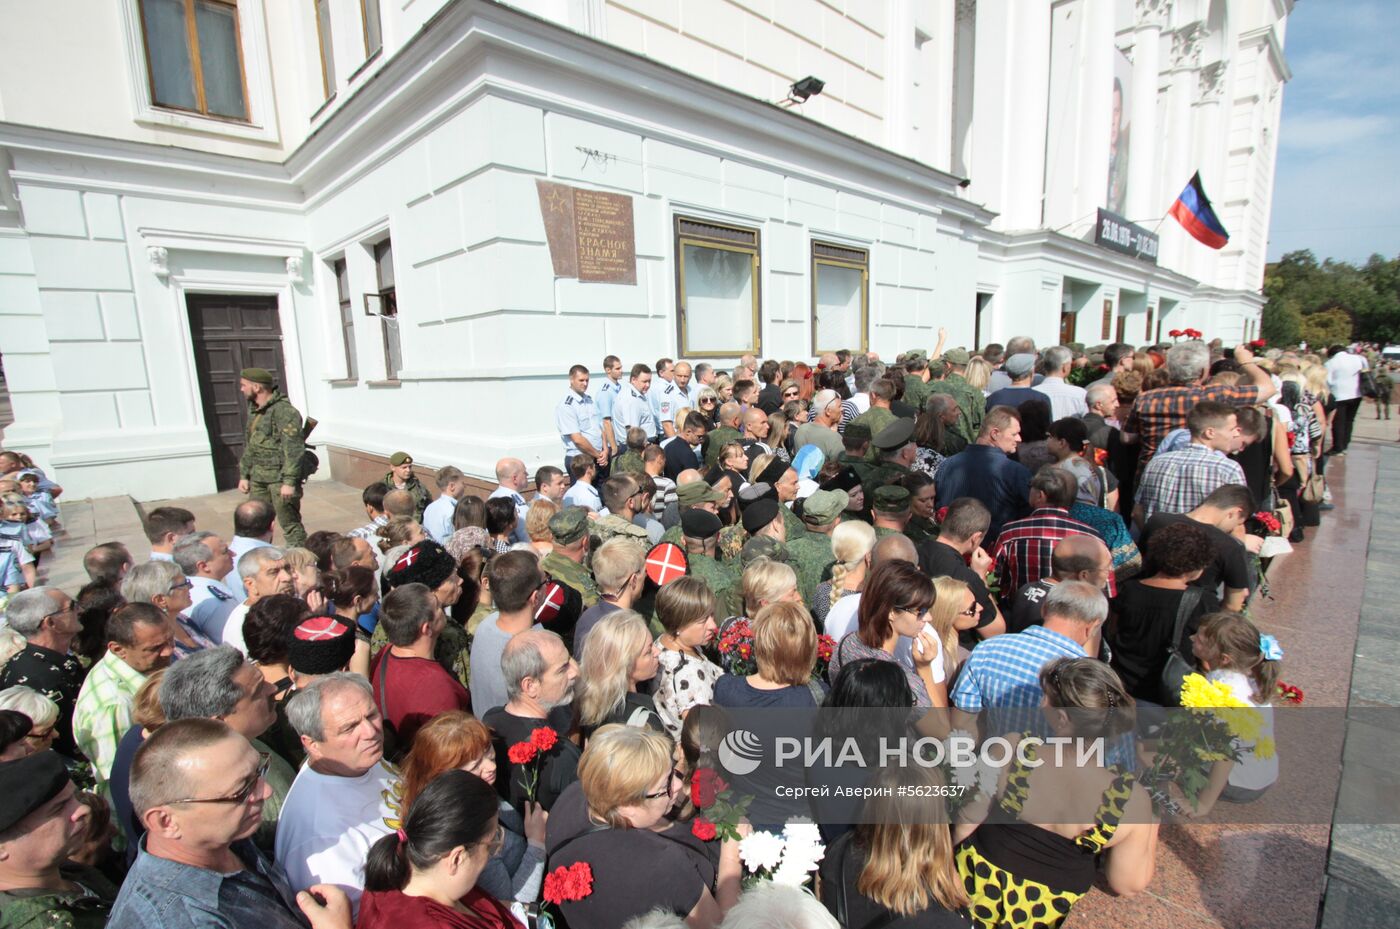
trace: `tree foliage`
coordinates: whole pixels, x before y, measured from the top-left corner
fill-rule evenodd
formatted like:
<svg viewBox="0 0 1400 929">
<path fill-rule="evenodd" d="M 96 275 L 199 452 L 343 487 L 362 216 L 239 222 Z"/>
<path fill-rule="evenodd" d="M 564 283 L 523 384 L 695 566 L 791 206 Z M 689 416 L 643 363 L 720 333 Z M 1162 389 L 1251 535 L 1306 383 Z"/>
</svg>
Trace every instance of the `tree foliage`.
<svg viewBox="0 0 1400 929">
<path fill-rule="evenodd" d="M 1315 347 L 1331 343 L 1358 340 L 1386 343 L 1400 341 L 1400 256 L 1390 260 L 1374 254 L 1364 266 L 1328 259 L 1320 263 L 1310 250 L 1290 252 L 1266 268 L 1264 291 L 1267 301 L 1263 311 L 1262 334 L 1272 345 L 1291 345 L 1303 340 Z"/>
</svg>

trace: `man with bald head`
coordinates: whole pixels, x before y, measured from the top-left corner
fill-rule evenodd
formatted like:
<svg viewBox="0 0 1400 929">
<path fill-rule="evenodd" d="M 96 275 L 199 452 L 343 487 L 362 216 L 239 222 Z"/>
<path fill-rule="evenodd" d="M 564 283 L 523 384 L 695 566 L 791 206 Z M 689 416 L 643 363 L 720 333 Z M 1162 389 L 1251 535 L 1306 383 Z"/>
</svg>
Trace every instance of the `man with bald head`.
<svg viewBox="0 0 1400 929">
<path fill-rule="evenodd" d="M 707 468 L 712 467 L 718 460 L 721 449 L 729 443 L 743 441 L 741 426 L 742 408 L 739 403 L 731 401 L 720 405 L 718 412 L 718 427 L 707 434 L 704 449 L 704 463 Z"/>
<path fill-rule="evenodd" d="M 692 368 L 688 362 L 679 361 L 672 370 L 672 381 L 681 399 L 681 406 L 688 407 L 693 410 L 698 408 L 698 396 L 700 385 L 693 383 Z"/>
<path fill-rule="evenodd" d="M 226 546 L 235 566 L 222 578 L 224 586 L 235 593 L 244 589 L 236 567 L 239 559 L 251 549 L 271 545 L 275 512 L 271 504 L 259 499 L 251 499 L 238 505 L 234 512 L 233 536 Z"/>
<path fill-rule="evenodd" d="M 761 408 L 752 407 L 743 414 L 743 426 L 745 438 L 744 446 L 751 462 L 760 454 L 770 454 L 774 451 L 767 441 L 770 430 L 768 415 Z"/>
<path fill-rule="evenodd" d="M 498 485 L 487 498 L 509 497 L 515 505 L 517 516 L 517 526 L 512 535 L 512 542 L 528 542 L 529 538 L 525 528 L 525 517 L 529 507 L 522 494 L 529 484 L 528 472 L 523 461 L 517 458 L 503 458 L 498 461 L 495 468 Z"/>
<path fill-rule="evenodd" d="M 1084 581 L 1100 589 L 1106 589 L 1107 579 L 1113 570 L 1111 552 L 1099 538 L 1086 535 L 1073 535 L 1060 540 L 1053 550 L 1050 574 L 1020 588 L 1009 603 L 1006 626 L 1008 632 L 1020 632 L 1042 622 L 1042 604 L 1053 586 L 1065 581 Z"/>
</svg>

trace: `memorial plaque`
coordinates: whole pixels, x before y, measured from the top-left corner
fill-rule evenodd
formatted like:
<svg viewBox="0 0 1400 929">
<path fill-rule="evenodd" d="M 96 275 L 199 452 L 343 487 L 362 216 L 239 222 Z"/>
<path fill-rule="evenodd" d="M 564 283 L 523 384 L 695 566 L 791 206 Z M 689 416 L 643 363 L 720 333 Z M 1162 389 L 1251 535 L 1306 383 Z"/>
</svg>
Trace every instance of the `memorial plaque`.
<svg viewBox="0 0 1400 929">
<path fill-rule="evenodd" d="M 635 238 L 632 201 L 631 196 L 574 188 L 574 233 L 577 245 L 578 280 L 583 281 L 636 284 Z"/>
<path fill-rule="evenodd" d="M 575 232 L 573 188 L 566 185 L 537 180 L 537 191 L 555 277 L 578 277 L 577 248 Z"/>
</svg>

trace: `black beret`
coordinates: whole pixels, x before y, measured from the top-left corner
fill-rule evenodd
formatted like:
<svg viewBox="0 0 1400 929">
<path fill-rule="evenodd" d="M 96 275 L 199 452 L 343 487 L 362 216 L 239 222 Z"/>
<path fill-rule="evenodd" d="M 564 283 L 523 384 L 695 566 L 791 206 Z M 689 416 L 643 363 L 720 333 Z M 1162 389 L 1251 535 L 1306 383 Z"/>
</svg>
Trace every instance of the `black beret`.
<svg viewBox="0 0 1400 929">
<path fill-rule="evenodd" d="M 820 485 L 822 490 L 836 490 L 849 491 L 862 485 L 862 481 L 854 468 L 847 466 Z"/>
<path fill-rule="evenodd" d="M 70 781 L 66 766 L 54 751 L 45 750 L 14 761 L 0 763 L 0 805 L 0 832 L 7 830 L 57 796 Z"/>
<path fill-rule="evenodd" d="M 780 505 L 777 501 L 770 499 L 762 499 L 746 507 L 743 512 L 742 521 L 745 531 L 752 535 L 767 526 L 779 516 Z"/>
<path fill-rule="evenodd" d="M 421 583 L 434 590 L 457 571 L 457 560 L 438 543 L 430 539 L 418 542 L 400 555 L 387 574 L 386 581 L 391 589 L 410 583 Z"/>
<path fill-rule="evenodd" d="M 689 508 L 680 513 L 683 536 L 698 539 L 708 539 L 718 534 L 722 527 L 720 519 L 714 514 L 698 508 Z"/>
</svg>

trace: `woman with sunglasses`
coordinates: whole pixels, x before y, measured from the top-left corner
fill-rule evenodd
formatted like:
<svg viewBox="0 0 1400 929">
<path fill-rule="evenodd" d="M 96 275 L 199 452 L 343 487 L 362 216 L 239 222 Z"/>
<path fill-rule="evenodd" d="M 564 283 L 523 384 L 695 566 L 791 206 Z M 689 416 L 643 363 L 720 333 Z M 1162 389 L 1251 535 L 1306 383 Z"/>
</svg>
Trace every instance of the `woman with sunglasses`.
<svg viewBox="0 0 1400 929">
<path fill-rule="evenodd" d="M 708 431 L 719 427 L 718 412 L 720 404 L 719 394 L 713 387 L 707 386 L 700 389 L 696 402 L 696 411 L 705 417 Z"/>
<path fill-rule="evenodd" d="M 0 711 L 7 716 L 23 717 L 24 723 L 22 731 L 16 730 L 17 734 L 7 744 L 0 744 L 0 761 L 13 760 L 51 748 L 57 736 L 56 728 L 60 711 L 58 705 L 45 695 L 27 686 L 18 685 L 0 691 Z"/>
<path fill-rule="evenodd" d="M 934 585 L 916 564 L 895 560 L 879 564 L 871 571 L 859 604 L 857 629 L 845 635 L 837 645 L 827 672 L 833 681 L 844 664 L 861 659 L 874 659 L 896 663 L 903 669 L 918 707 L 947 706 L 946 669 L 940 657 L 941 648 L 937 634 L 928 627 L 935 599 Z"/>
<path fill-rule="evenodd" d="M 193 585 L 179 565 L 168 561 L 151 561 L 131 568 L 122 580 L 121 593 L 129 603 L 145 602 L 154 605 L 164 614 L 170 627 L 174 630 L 174 652 L 172 660 L 177 661 L 201 649 L 211 647 L 215 644 L 182 615 L 191 608 L 192 601 L 191 590 Z"/>
<path fill-rule="evenodd" d="M 356 929 L 524 929 L 508 908 L 477 885 L 481 874 L 502 844 L 503 833 L 497 817 L 498 799 L 494 789 L 481 778 L 461 770 L 448 770 L 436 778 L 416 797 L 397 831 L 381 838 L 370 850 L 365 868 L 365 892 L 361 900 Z"/>
<path fill-rule="evenodd" d="M 737 840 L 721 841 L 717 869 L 712 865 L 705 844 L 688 832 L 672 828 L 666 816 L 687 791 L 685 780 L 675 765 L 672 742 L 665 734 L 632 726 L 606 725 L 596 732 L 579 760 L 579 780 L 563 793 L 552 810 L 548 839 L 550 853 L 547 872 L 585 862 L 592 872 L 592 891 L 580 900 L 563 902 L 561 909 L 571 929 L 611 929 L 658 908 L 682 916 L 691 929 L 709 929 L 719 924 L 726 910 L 739 899 L 741 872 Z"/>
<path fill-rule="evenodd" d="M 490 731 L 476 718 L 463 711 L 453 711 L 439 715 L 419 730 L 401 767 L 404 808 L 410 808 L 428 785 L 445 772 L 459 770 L 475 775 L 494 787 L 496 783 L 497 767 Z M 502 832 L 500 845 L 477 878 L 477 886 L 496 899 L 532 903 L 539 898 L 544 869 L 544 848 L 547 814 L 538 804 L 526 802 L 524 816 L 502 798 L 497 813 Z"/>
</svg>

